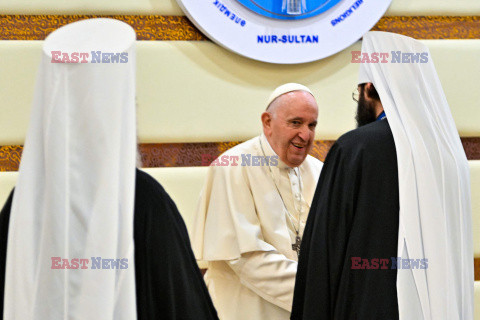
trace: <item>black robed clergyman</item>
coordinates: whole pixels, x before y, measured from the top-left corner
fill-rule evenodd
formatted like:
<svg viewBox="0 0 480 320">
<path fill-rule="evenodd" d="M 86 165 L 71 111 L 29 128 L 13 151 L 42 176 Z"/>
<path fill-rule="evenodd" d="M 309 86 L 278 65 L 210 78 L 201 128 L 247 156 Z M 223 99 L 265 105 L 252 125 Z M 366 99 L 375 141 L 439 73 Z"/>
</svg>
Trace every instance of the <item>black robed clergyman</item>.
<svg viewBox="0 0 480 320">
<path fill-rule="evenodd" d="M 362 55 L 401 52 L 409 56 L 427 56 L 429 60 L 411 59 L 403 62 L 365 63 L 360 65 L 358 109 L 357 116 L 358 128 L 340 137 L 328 154 L 319 180 L 304 234 L 298 266 L 291 320 L 383 320 L 387 319 L 416 320 L 424 319 L 457 320 L 473 319 L 473 261 L 469 172 L 468 163 L 452 116 L 428 49 L 423 43 L 407 37 L 383 32 L 369 32 L 363 38 Z"/>
</svg>

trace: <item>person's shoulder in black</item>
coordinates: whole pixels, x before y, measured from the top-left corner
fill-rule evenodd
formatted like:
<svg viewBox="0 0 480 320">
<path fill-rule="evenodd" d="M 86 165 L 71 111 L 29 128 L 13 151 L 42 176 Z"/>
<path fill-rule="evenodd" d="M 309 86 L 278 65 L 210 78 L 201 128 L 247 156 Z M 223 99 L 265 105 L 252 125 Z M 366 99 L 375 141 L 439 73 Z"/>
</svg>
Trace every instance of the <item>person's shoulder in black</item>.
<svg viewBox="0 0 480 320">
<path fill-rule="evenodd" d="M 363 126 L 349 132 L 340 137 L 330 150 L 326 158 L 311 207 L 303 237 L 297 275 L 291 319 L 398 319 L 398 310 L 396 296 L 396 270 L 362 270 L 352 269 L 352 258 L 379 259 L 394 257 L 397 251 L 399 201 L 398 200 L 398 178 L 396 154 L 394 139 L 387 120 L 380 120 Z"/>
<path fill-rule="evenodd" d="M 8 232 L 10 216 L 11 209 L 13 198 L 14 190 L 12 190 L 5 204 L 0 212 L 0 294 L 1 292 L 0 301 L 0 319 L 3 319 L 4 296 L 5 276 L 6 268 L 7 248 Z"/>
<path fill-rule="evenodd" d="M 134 228 L 136 285 L 138 319 L 218 319 L 217 315 L 192 251 L 186 227 L 176 205 L 161 185 L 153 178 L 142 170 L 137 170 L 136 177 Z"/>
<path fill-rule="evenodd" d="M 342 135 L 336 142 L 337 145 L 342 147 L 342 150 L 346 151 L 350 149 L 366 148 L 371 149 L 377 149 L 385 145 L 393 142 L 393 136 L 387 119 L 376 121 L 350 131 Z"/>
</svg>

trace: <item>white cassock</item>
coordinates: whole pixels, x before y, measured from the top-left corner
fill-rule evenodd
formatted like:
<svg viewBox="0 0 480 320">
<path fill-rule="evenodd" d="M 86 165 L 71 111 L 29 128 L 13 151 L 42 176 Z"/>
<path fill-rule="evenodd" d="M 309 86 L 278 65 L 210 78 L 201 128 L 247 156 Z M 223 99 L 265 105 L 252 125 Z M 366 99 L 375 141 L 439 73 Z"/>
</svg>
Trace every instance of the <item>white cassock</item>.
<svg viewBox="0 0 480 320">
<path fill-rule="evenodd" d="M 208 270 L 205 276 L 205 280 L 221 320 L 270 319 L 274 320 L 289 319 L 293 297 L 293 292 L 297 267 L 297 254 L 292 248 L 296 235 L 295 229 L 300 225 L 300 236 L 303 232 L 322 166 L 322 162 L 309 155 L 298 168 L 290 168 L 278 158 L 265 137 L 261 135 L 245 142 L 225 152 L 222 156 L 238 157 L 237 166 L 232 165 L 232 160 L 229 166 L 210 166 L 199 204 L 192 237 L 192 244 L 195 255 L 198 260 L 208 261 Z M 276 157 L 279 165 L 266 166 L 242 165 L 242 155 L 263 156 L 262 145 L 266 157 Z M 290 214 L 285 211 L 282 198 Z"/>
</svg>

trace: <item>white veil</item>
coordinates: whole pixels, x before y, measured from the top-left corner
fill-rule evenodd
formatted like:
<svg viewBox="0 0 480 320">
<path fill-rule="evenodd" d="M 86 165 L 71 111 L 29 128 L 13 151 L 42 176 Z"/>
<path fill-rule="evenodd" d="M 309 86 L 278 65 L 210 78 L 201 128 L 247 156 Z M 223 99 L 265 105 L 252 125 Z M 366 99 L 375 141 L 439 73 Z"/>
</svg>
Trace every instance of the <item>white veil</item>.
<svg viewBox="0 0 480 320">
<path fill-rule="evenodd" d="M 4 319 L 129 319 L 136 319 L 136 311 L 133 234 L 133 215 L 135 180 L 136 142 L 135 98 L 135 31 L 125 23 L 110 19 L 90 19 L 67 25 L 50 34 L 44 43 L 29 127 L 12 204 L 8 241 L 4 310 Z M 104 259 L 128 259 L 128 269 L 92 269 L 92 256 Z M 54 256 L 69 259 L 90 259 L 86 269 L 52 269 Z M 70 58 L 76 53 L 89 53 L 88 63 L 52 63 L 52 51 L 68 52 Z M 128 62 L 92 63 L 92 51 L 106 53 L 127 53 Z"/>
<path fill-rule="evenodd" d="M 473 250 L 469 171 L 467 160 L 444 93 L 428 49 L 423 43 L 407 37 L 383 32 L 369 32 L 363 38 L 362 53 L 389 53 L 389 63 L 363 63 L 360 68 L 359 83 L 372 82 L 378 92 L 393 133 L 397 152 L 400 200 L 400 212 L 398 246 L 398 257 L 414 259 L 428 259 L 428 267 L 424 269 L 399 269 L 397 273 L 397 288 L 400 319 L 408 320 L 431 319 L 438 320 L 473 319 Z M 398 57 L 398 52 L 422 54 L 428 58 L 414 62 L 392 63 L 393 50 Z"/>
</svg>

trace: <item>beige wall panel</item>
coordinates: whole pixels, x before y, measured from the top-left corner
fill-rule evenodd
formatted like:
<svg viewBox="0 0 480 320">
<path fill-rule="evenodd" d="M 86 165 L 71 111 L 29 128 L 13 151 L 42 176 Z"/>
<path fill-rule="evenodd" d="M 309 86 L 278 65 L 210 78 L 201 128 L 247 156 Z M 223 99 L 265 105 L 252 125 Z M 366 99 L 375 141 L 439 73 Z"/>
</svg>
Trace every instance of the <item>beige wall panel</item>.
<svg viewBox="0 0 480 320">
<path fill-rule="evenodd" d="M 195 212 L 200 193 L 203 186 L 207 168 L 205 167 L 197 167 L 195 168 L 165 168 L 143 169 L 149 174 L 159 181 L 174 201 L 184 220 L 190 233 L 193 223 L 193 216 Z M 9 195 L 17 180 L 18 172 L 0 172 L 0 210 L 2 209 Z M 207 264 L 203 261 L 199 261 L 199 268 L 206 268 Z"/>
<path fill-rule="evenodd" d="M 285 82 L 299 82 L 310 86 L 319 99 L 321 106 L 317 136 L 324 138 L 334 138 L 354 126 L 353 115 L 355 106 L 351 98 L 351 93 L 355 85 L 355 75 L 358 65 L 350 65 L 349 50 L 319 62 L 294 66 L 290 65 L 275 65 L 258 62 L 241 57 L 211 43 L 201 42 L 167 43 L 140 43 L 138 73 L 142 78 L 138 87 L 140 135 L 142 142 L 180 142 L 185 141 L 198 142 L 213 141 L 246 140 L 258 134 L 261 130 L 260 115 L 266 107 L 265 103 L 272 89 Z M 143 50 L 148 46 L 151 50 Z"/>
<path fill-rule="evenodd" d="M 0 145 L 19 144 L 23 144 L 28 126 L 36 76 L 40 60 L 41 49 L 42 41 L 0 41 L 0 83 Z"/>
<path fill-rule="evenodd" d="M 424 42 L 429 46 L 440 79 L 457 127 L 461 136 L 465 137 L 470 136 L 480 136 L 480 90 L 477 89 L 480 82 L 480 60 L 479 56 L 480 48 L 480 40 L 425 40 Z"/>
<path fill-rule="evenodd" d="M 261 129 L 259 117 L 265 106 L 265 102 L 271 90 L 276 86 L 285 82 L 298 82 L 308 85 L 317 96 L 320 107 L 316 139 L 335 139 L 344 132 L 354 128 L 355 105 L 351 98 L 351 93 L 356 86 L 359 64 L 351 64 L 351 50 L 360 50 L 360 42 L 340 53 L 324 60 L 302 65 L 275 65 L 253 61 L 234 54 L 210 42 L 140 41 L 138 45 L 138 71 L 137 92 L 139 109 L 138 116 L 140 142 L 207 142 L 245 140 L 258 134 Z M 480 40 L 425 40 L 430 48 L 461 136 L 480 136 L 480 91 L 477 87 L 480 82 Z M 0 41 L 0 74 L 9 76 L 0 77 L 0 145 L 23 144 L 28 124 L 29 112 L 33 94 L 33 87 L 41 49 L 41 41 Z"/>
<path fill-rule="evenodd" d="M 149 174 L 159 181 L 174 201 L 184 220 L 188 230 L 191 232 L 194 215 L 201 190 L 205 179 L 207 167 L 202 167 L 190 168 L 163 168 L 143 169 Z M 2 209 L 9 195 L 17 180 L 18 172 L 0 172 L 0 210 Z M 207 264 L 199 260 L 199 268 L 206 268 Z"/>
<path fill-rule="evenodd" d="M 143 169 L 162 184 L 164 188 L 169 194 L 176 204 L 189 230 L 191 230 L 193 222 L 193 216 L 195 212 L 200 193 L 206 176 L 207 167 L 184 167 L 182 168 L 153 168 Z M 18 176 L 18 172 L 0 172 L 0 209 L 2 208 L 16 182 Z"/>
<path fill-rule="evenodd" d="M 17 178 L 18 173 L 16 172 L 0 172 L 0 211 L 4 205 L 7 199 L 15 185 Z"/>
<path fill-rule="evenodd" d="M 135 1 L 123 0 L 40 0 L 36 1 L 26 0 L 0 0 L 0 12 L 3 14 L 148 14 L 171 15 L 183 15 L 182 11 L 175 0 L 139 0 Z M 480 1 L 474 0 L 393 0 L 390 8 L 387 12 L 388 15 L 480 15 Z"/>
<path fill-rule="evenodd" d="M 194 216 L 201 191 L 206 177 L 207 167 L 185 167 L 181 168 L 156 168 L 142 169 L 156 179 L 164 188 L 176 204 L 178 209 L 182 215 L 188 230 L 191 232 L 194 220 Z"/>
<path fill-rule="evenodd" d="M 474 319 L 476 320 L 480 320 L 480 281 L 475 281 L 474 288 Z"/>
<path fill-rule="evenodd" d="M 205 167 L 185 167 L 183 168 L 157 168 L 143 169 L 161 183 L 163 187 L 174 201 L 184 220 L 190 234 L 191 232 L 194 220 L 194 215 L 196 211 L 199 198 L 204 182 L 206 176 L 207 168 Z M 199 267 L 202 268 L 207 268 L 207 263 L 203 261 L 198 261 Z"/>
<path fill-rule="evenodd" d="M 406 16 L 425 15 L 448 15 L 452 16 L 459 15 L 480 15 L 480 1 L 476 0 L 454 0 L 456 1 L 449 0 L 393 0 L 387 13 L 387 15 L 397 16 L 408 15 Z"/>
</svg>

